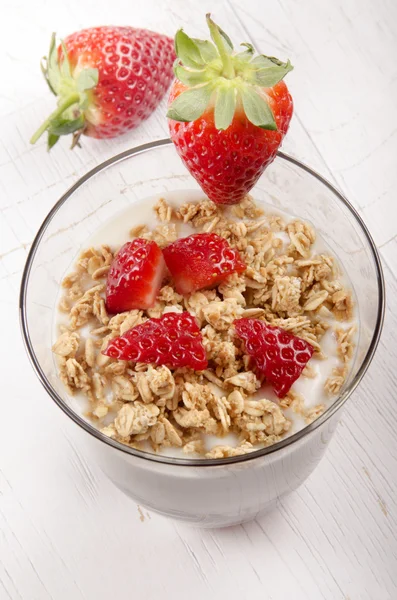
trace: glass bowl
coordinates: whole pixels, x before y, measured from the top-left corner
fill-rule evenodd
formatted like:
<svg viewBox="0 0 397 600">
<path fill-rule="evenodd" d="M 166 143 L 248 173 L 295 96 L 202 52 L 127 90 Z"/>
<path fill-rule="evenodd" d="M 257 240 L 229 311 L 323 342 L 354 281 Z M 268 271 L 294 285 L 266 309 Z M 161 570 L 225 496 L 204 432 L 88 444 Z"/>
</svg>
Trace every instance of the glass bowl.
<svg viewBox="0 0 397 600">
<path fill-rule="evenodd" d="M 164 139 L 126 151 L 96 167 L 71 187 L 55 205 L 44 221 L 32 245 L 22 278 L 20 301 L 21 324 L 25 345 L 36 374 L 50 396 L 62 410 L 77 426 L 85 450 L 120 489 L 151 510 L 204 527 L 229 525 L 249 520 L 272 507 L 279 498 L 295 489 L 308 477 L 323 455 L 341 414 L 343 405 L 361 381 L 375 352 L 381 332 L 384 310 L 384 281 L 379 257 L 373 241 L 363 221 L 348 201 L 328 182 L 308 167 L 281 152 L 264 173 L 252 192 L 255 198 L 311 222 L 339 260 L 353 285 L 357 302 L 358 335 L 356 357 L 348 380 L 341 394 L 318 419 L 295 434 L 269 447 L 241 456 L 222 459 L 174 458 L 133 449 L 105 436 L 75 410 L 58 376 L 52 352 L 54 317 L 58 300 L 60 282 L 90 235 L 115 214 L 140 199 L 169 191 L 199 188 L 181 162 L 170 140 Z"/>
</svg>

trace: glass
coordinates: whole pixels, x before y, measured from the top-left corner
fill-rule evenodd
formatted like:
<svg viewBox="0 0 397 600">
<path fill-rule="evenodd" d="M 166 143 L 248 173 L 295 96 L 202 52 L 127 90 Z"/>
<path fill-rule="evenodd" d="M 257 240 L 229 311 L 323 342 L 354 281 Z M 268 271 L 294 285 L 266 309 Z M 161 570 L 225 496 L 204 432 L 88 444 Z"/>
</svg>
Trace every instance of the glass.
<svg viewBox="0 0 397 600">
<path fill-rule="evenodd" d="M 115 483 L 127 493 L 153 510 L 205 526 L 218 526 L 244 521 L 269 508 L 277 498 L 297 487 L 310 473 L 321 457 L 340 416 L 340 409 L 361 380 L 371 361 L 380 337 L 384 310 L 384 284 L 381 266 L 377 250 L 363 221 L 347 200 L 326 181 L 309 168 L 281 152 L 253 189 L 255 198 L 311 222 L 340 261 L 354 288 L 357 301 L 358 332 L 356 357 L 348 381 L 340 395 L 328 410 L 314 422 L 292 436 L 270 447 L 242 456 L 220 459 L 173 458 L 129 448 L 102 434 L 89 422 L 79 415 L 58 377 L 51 349 L 53 342 L 53 324 L 61 281 L 80 249 L 84 248 L 87 239 L 104 223 L 136 200 L 173 190 L 200 189 L 181 162 L 170 140 L 161 140 L 129 150 L 103 163 L 85 175 L 57 202 L 43 223 L 30 250 L 22 280 L 20 302 L 22 331 L 28 353 L 38 377 L 53 400 L 81 429 L 83 439 L 96 460 Z"/>
</svg>

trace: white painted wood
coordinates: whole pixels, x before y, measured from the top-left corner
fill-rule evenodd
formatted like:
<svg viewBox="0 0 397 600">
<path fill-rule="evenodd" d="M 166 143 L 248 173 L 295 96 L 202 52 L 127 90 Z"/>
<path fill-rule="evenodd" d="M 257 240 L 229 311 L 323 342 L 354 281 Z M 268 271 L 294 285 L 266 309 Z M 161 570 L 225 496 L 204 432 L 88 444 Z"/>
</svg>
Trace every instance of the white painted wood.
<svg viewBox="0 0 397 600">
<path fill-rule="evenodd" d="M 1 360 L 2 386 L 0 424 L 0 599 L 67 600 L 120 598 L 247 598 L 325 600 L 397 599 L 397 476 L 396 419 L 397 241 L 396 176 L 397 138 L 397 4 L 392 0 L 335 0 L 327 3 L 310 0 L 278 0 L 269 4 L 258 0 L 207 1 L 179 0 L 133 2 L 117 0 L 107 3 L 79 0 L 20 2 L 3 0 L 0 27 L 1 84 L 0 95 L 0 302 Z M 277 510 L 254 523 L 225 530 L 199 531 L 142 511 L 112 486 L 94 464 L 88 463 L 75 447 L 73 427 L 47 397 L 29 366 L 19 333 L 17 307 L 19 282 L 28 247 L 41 221 L 62 192 L 89 168 L 125 148 L 166 135 L 164 104 L 139 130 L 111 143 L 84 139 L 84 148 L 71 153 L 65 140 L 48 156 L 43 143 L 29 147 L 29 136 L 54 103 L 41 80 L 38 63 L 46 48 L 52 29 L 63 35 L 86 25 L 117 23 L 139 25 L 173 34 L 178 25 L 197 35 L 205 32 L 204 13 L 210 9 L 234 40 L 252 40 L 262 52 L 293 60 L 295 71 L 288 77 L 296 107 L 294 121 L 284 148 L 335 182 L 365 217 L 384 258 L 389 304 L 380 348 L 361 386 L 351 399 L 324 461 L 301 489 L 279 505 Z"/>
</svg>

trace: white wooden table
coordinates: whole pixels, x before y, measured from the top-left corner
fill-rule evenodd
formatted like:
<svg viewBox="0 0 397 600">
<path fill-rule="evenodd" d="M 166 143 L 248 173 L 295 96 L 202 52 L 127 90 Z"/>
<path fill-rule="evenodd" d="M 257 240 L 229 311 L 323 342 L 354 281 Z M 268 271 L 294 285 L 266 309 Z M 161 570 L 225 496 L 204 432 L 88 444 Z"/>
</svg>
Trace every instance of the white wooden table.
<svg viewBox="0 0 397 600">
<path fill-rule="evenodd" d="M 99 3 L 93 0 L 65 0 L 61 2 L 3 0 L 0 27 L 0 201 L 1 217 L 0 262 L 1 401 L 0 418 L 0 599 L 81 600 L 172 598 L 176 600 L 212 598 L 325 600 L 397 599 L 397 452 L 396 448 L 397 284 L 397 61 L 397 3 L 393 0 L 336 0 L 327 3 L 314 0 L 227 0 L 146 0 L 139 3 L 123 0 Z M 267 54 L 291 59 L 296 68 L 288 77 L 296 108 L 293 123 L 283 149 L 311 165 L 337 185 L 358 209 L 369 226 L 382 255 L 388 291 L 388 308 L 384 331 L 376 357 L 358 391 L 351 398 L 326 458 L 305 484 L 272 513 L 252 523 L 225 530 L 199 531 L 146 512 L 120 493 L 75 447 L 75 430 L 42 389 L 25 356 L 18 324 L 18 294 L 21 272 L 34 234 L 56 199 L 88 169 L 126 148 L 167 135 L 164 105 L 140 128 L 119 140 L 107 142 L 84 140 L 84 148 L 70 153 L 66 139 L 48 156 L 43 142 L 32 148 L 27 140 L 54 104 L 39 72 L 39 59 L 46 51 L 52 30 L 62 35 L 93 24 L 132 24 L 173 34 L 180 24 L 197 36 L 205 33 L 204 14 L 210 10 L 235 41 L 250 41 Z"/>
</svg>

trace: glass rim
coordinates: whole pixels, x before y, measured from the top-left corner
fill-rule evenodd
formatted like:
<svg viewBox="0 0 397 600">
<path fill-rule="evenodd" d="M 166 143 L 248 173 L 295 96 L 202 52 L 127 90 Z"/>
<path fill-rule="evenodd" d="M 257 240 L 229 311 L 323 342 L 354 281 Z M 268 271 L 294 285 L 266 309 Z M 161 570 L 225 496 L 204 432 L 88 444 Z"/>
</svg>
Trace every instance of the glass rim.
<svg viewBox="0 0 397 600">
<path fill-rule="evenodd" d="M 113 448 L 137 458 L 154 462 L 187 467 L 211 467 L 249 461 L 274 453 L 294 444 L 314 431 L 328 420 L 342 407 L 361 381 L 372 360 L 379 341 L 383 325 L 385 309 L 385 285 L 381 261 L 375 244 L 364 222 L 352 204 L 326 179 L 309 167 L 296 159 L 282 152 L 277 152 L 277 157 L 298 167 L 312 176 L 324 185 L 343 203 L 353 216 L 367 239 L 376 268 L 378 293 L 378 309 L 375 327 L 368 350 L 354 378 L 343 392 L 322 415 L 310 424 L 304 427 L 294 434 L 270 446 L 242 455 L 218 459 L 171 457 L 135 449 L 112 439 L 99 431 L 95 426 L 86 421 L 65 402 L 52 386 L 45 374 L 35 353 L 30 337 L 26 309 L 26 300 L 30 274 L 35 256 L 45 232 L 55 215 L 73 194 L 78 189 L 94 176 L 110 167 L 131 157 L 162 146 L 173 145 L 169 137 L 135 147 L 118 154 L 99 164 L 84 175 L 63 194 L 46 216 L 33 241 L 26 262 L 21 281 L 19 300 L 19 313 L 23 340 L 29 359 L 38 378 L 50 397 L 71 420 L 93 437 Z"/>
</svg>

